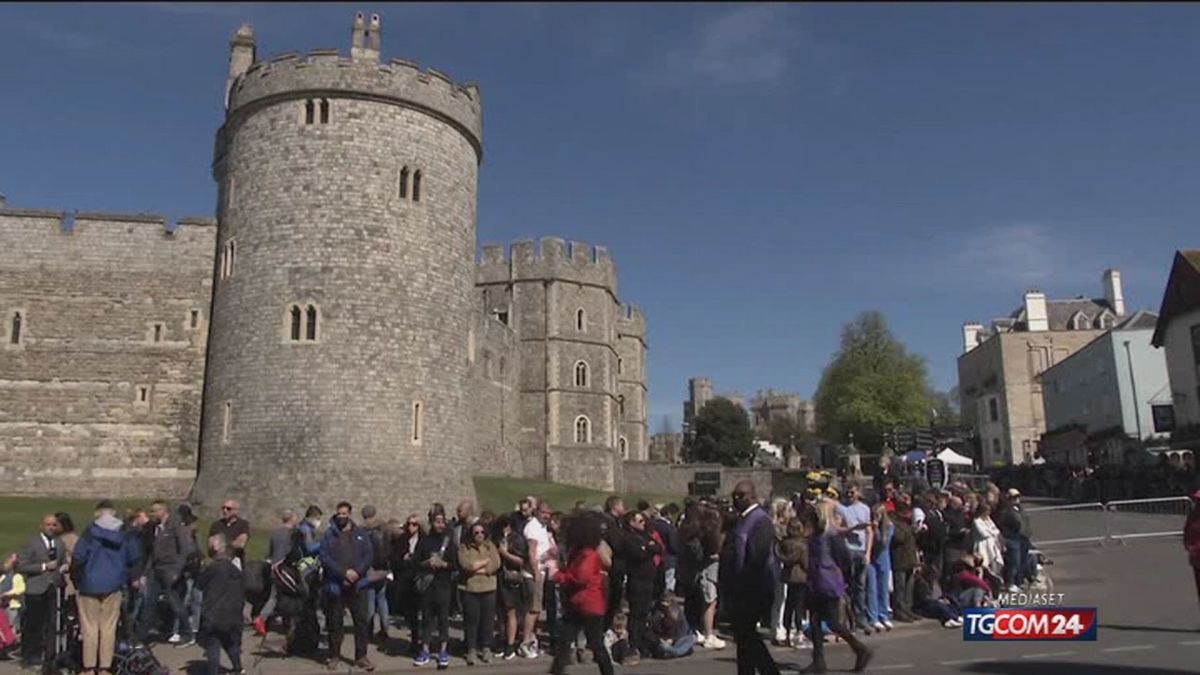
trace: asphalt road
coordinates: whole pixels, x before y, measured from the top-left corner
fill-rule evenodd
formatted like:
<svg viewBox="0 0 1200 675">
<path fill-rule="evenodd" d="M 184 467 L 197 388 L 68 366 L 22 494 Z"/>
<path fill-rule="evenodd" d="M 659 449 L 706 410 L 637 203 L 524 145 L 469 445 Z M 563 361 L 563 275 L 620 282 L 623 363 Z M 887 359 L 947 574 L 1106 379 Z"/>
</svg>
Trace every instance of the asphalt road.
<svg viewBox="0 0 1200 675">
<path fill-rule="evenodd" d="M 1117 546 L 1077 545 L 1048 548 L 1054 563 L 1049 569 L 1055 592 L 1064 593 L 1066 606 L 1097 607 L 1100 624 L 1097 642 L 964 642 L 961 630 L 946 630 L 930 620 L 866 639 L 878 652 L 868 672 L 925 674 L 950 673 L 1019 673 L 1033 675 L 1087 675 L 1200 673 L 1200 604 L 1179 536 L 1136 540 Z M 676 661 L 650 661 L 617 671 L 637 675 L 714 675 L 735 673 L 733 645 L 721 652 L 699 652 L 693 657 Z M 278 658 L 271 647 L 279 648 L 282 637 L 273 634 L 262 650 L 259 639 L 248 634 L 244 643 L 246 670 L 260 674 L 325 672 L 312 662 Z M 160 647 L 155 651 L 173 672 L 201 673 L 200 649 Z M 545 657 L 530 661 L 518 660 L 468 669 L 483 673 L 545 673 L 550 663 Z M 785 673 L 808 664 L 810 652 L 771 648 Z M 847 646 L 829 645 L 826 657 L 832 672 L 849 671 L 853 659 Z M 413 672 L 410 660 L 377 656 L 374 646 L 370 651 L 379 673 Z M 1067 515 L 1063 524 L 1050 517 L 1050 527 L 1069 527 L 1079 516 Z M 571 673 L 597 673 L 594 665 L 572 666 Z M 468 670 L 460 658 L 453 659 L 451 671 Z M 15 665 L 0 662 L 0 673 L 17 672 Z M 352 641 L 348 637 L 345 649 L 349 653 Z"/>
</svg>

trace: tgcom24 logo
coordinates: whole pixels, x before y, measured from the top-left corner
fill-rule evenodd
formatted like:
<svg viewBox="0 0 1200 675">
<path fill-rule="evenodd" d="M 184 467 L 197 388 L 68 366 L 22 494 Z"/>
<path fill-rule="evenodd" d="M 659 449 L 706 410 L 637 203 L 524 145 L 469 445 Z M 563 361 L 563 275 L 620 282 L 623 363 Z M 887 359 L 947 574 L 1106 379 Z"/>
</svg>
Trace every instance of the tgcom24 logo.
<svg viewBox="0 0 1200 675">
<path fill-rule="evenodd" d="M 1098 617 L 1096 608 L 1056 608 L 967 608 L 963 614 L 963 637 L 965 641 L 1097 641 Z"/>
</svg>

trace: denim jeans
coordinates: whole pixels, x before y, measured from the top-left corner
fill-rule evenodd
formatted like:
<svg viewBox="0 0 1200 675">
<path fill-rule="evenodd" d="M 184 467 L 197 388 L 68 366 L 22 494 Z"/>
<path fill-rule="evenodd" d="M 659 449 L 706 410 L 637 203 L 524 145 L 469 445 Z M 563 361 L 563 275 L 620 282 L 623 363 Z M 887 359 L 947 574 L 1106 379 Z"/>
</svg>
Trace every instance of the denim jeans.
<svg viewBox="0 0 1200 675">
<path fill-rule="evenodd" d="M 867 581 L 869 564 L 865 559 L 865 552 L 850 551 L 851 565 L 851 576 L 850 585 L 852 605 L 852 612 L 858 624 L 867 624 L 868 606 Z"/>
<path fill-rule="evenodd" d="M 367 592 L 368 626 L 373 627 L 373 617 L 377 615 L 380 617 L 380 630 L 386 632 L 389 626 L 390 616 L 389 589 L 387 583 L 381 585 L 368 587 Z"/>
<path fill-rule="evenodd" d="M 1007 588 L 1017 584 L 1023 568 L 1021 552 L 1022 552 L 1020 540 L 1016 538 L 1005 539 L 1004 552 L 1004 566 L 1003 571 L 1004 583 Z"/>
<path fill-rule="evenodd" d="M 150 631 L 157 619 L 157 600 L 160 593 L 165 594 L 176 622 L 181 629 L 181 638 L 189 639 L 194 636 L 183 594 L 186 589 L 186 584 L 172 575 L 159 570 L 152 570 L 147 574 L 146 595 L 139 619 L 139 640 L 146 643 Z"/>
<path fill-rule="evenodd" d="M 892 574 L 890 560 L 877 560 L 870 563 L 867 575 L 867 618 L 872 623 L 892 620 L 892 610 L 890 600 L 890 589 Z"/>
<path fill-rule="evenodd" d="M 195 634 L 198 630 L 202 604 L 203 592 L 196 586 L 194 578 L 188 578 L 185 591 L 183 597 L 187 609 L 188 619 L 191 634 Z M 173 630 L 176 634 L 185 635 L 188 633 L 181 633 L 182 626 L 178 617 L 174 621 Z"/>
</svg>

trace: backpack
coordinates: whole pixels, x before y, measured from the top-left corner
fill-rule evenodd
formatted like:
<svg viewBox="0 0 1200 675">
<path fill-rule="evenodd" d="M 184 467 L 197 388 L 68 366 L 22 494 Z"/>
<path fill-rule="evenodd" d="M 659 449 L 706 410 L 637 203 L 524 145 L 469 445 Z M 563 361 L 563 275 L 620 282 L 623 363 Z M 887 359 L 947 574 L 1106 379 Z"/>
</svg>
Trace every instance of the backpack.
<svg viewBox="0 0 1200 675">
<path fill-rule="evenodd" d="M 115 672 L 121 675 L 168 675 L 171 671 L 164 666 L 147 646 L 142 645 L 132 646 L 122 642 L 117 651 Z"/>
<path fill-rule="evenodd" d="M 296 597 L 307 597 L 309 593 L 309 585 L 305 575 L 296 565 L 289 564 L 284 560 L 271 565 L 270 577 L 280 594 Z"/>
</svg>

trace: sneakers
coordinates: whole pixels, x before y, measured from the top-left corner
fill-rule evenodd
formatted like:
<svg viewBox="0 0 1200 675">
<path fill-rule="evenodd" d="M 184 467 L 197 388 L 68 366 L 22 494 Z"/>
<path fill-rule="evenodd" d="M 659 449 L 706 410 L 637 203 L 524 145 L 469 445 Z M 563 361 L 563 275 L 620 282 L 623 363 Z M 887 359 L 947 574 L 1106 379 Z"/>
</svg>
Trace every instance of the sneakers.
<svg viewBox="0 0 1200 675">
<path fill-rule="evenodd" d="M 374 664 L 366 657 L 362 657 L 364 658 L 359 659 L 354 662 L 355 667 L 357 667 L 367 672 L 372 672 L 375 668 Z"/>
<path fill-rule="evenodd" d="M 800 631 L 796 631 L 793 636 L 790 645 L 793 648 L 799 650 L 807 650 L 812 648 L 812 645 L 806 637 L 804 633 Z"/>
<path fill-rule="evenodd" d="M 700 645 L 708 649 L 719 650 L 723 649 L 727 646 L 726 642 L 721 639 L 714 633 L 704 638 Z"/>
<path fill-rule="evenodd" d="M 502 659 L 506 661 L 513 660 L 516 656 L 516 651 L 512 645 L 507 645 L 502 655 Z"/>
<path fill-rule="evenodd" d="M 429 664 L 431 660 L 431 654 L 425 649 L 421 649 L 413 662 L 413 665 L 419 667 Z"/>
<path fill-rule="evenodd" d="M 943 627 L 950 629 L 959 628 L 963 626 L 962 620 L 958 618 L 954 618 L 948 620 L 943 623 Z"/>
<path fill-rule="evenodd" d="M 180 648 L 184 648 L 196 645 L 197 644 L 194 636 L 187 636 L 189 637 L 184 637 L 175 643 L 175 647 Z"/>
<path fill-rule="evenodd" d="M 182 640 L 180 633 L 174 633 L 168 638 L 167 642 L 170 644 L 179 644 Z"/>
<path fill-rule="evenodd" d="M 874 621 L 871 625 L 875 632 L 880 633 L 885 631 L 886 629 L 885 625 L 880 621 Z"/>
<path fill-rule="evenodd" d="M 1009 593 L 1020 593 L 1021 591 L 1020 587 L 1016 585 L 1010 585 L 1007 589 L 1008 594 Z"/>
<path fill-rule="evenodd" d="M 263 637 L 267 635 L 267 623 L 265 617 L 259 616 L 252 621 L 255 632 L 258 636 Z"/>
<path fill-rule="evenodd" d="M 786 645 L 788 641 L 787 631 L 781 627 L 776 629 L 774 636 L 774 643 L 777 645 Z"/>
<path fill-rule="evenodd" d="M 492 654 L 490 648 L 484 648 L 478 655 L 479 661 L 485 665 L 489 663 L 492 658 Z"/>
<path fill-rule="evenodd" d="M 467 650 L 464 655 L 464 660 L 467 666 L 475 666 L 475 659 L 473 653 L 469 650 Z"/>
<path fill-rule="evenodd" d="M 444 670 L 448 668 L 450 664 L 450 657 L 447 649 L 444 648 L 439 654 L 437 660 L 437 670 Z"/>
<path fill-rule="evenodd" d="M 532 643 L 522 643 L 518 649 L 518 654 L 522 657 L 528 659 L 536 659 L 538 656 L 538 652 L 536 646 Z"/>
<path fill-rule="evenodd" d="M 882 623 L 885 629 L 889 631 L 894 629 L 894 625 L 890 619 L 883 619 Z"/>
</svg>

